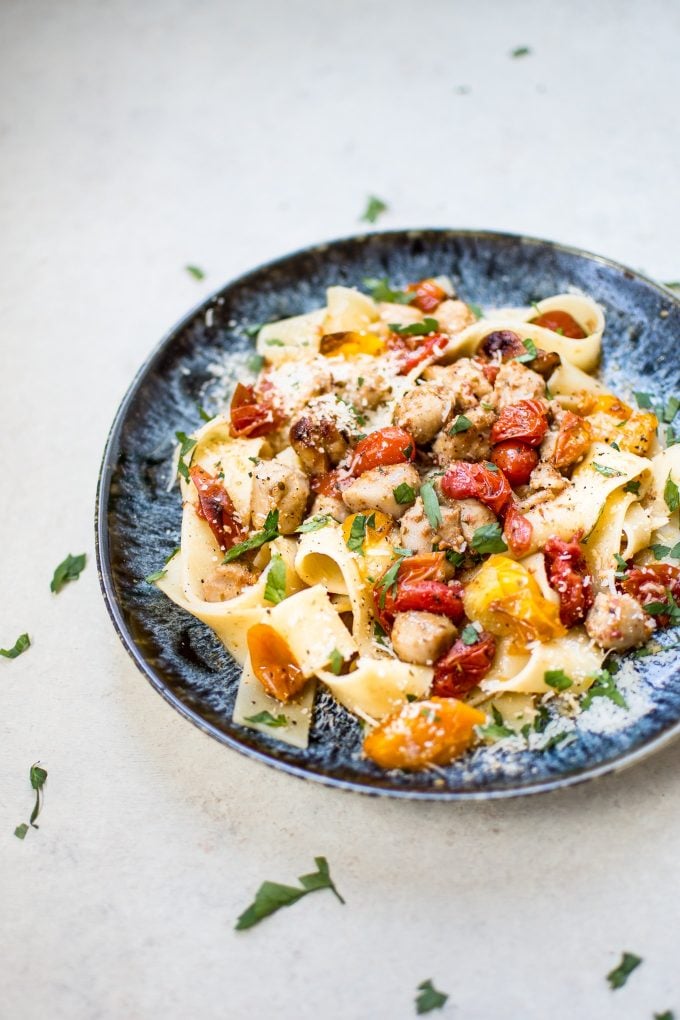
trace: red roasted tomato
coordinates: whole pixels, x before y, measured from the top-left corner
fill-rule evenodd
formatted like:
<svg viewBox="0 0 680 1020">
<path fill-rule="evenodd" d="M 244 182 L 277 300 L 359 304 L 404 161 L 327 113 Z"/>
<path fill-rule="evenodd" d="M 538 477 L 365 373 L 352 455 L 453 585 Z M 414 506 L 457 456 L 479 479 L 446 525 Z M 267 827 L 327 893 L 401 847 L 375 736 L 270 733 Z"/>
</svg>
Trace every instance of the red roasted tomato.
<svg viewBox="0 0 680 1020">
<path fill-rule="evenodd" d="M 461 698 L 478 684 L 488 672 L 494 659 L 496 644 L 494 636 L 482 631 L 479 641 L 472 645 L 467 645 L 459 638 L 446 654 L 435 663 L 432 694 L 441 697 Z"/>
<path fill-rule="evenodd" d="M 453 499 L 477 498 L 497 514 L 502 513 L 512 497 L 512 491 L 503 471 L 498 468 L 493 469 L 484 464 L 456 461 L 451 464 L 441 480 L 441 487 L 444 494 Z"/>
<path fill-rule="evenodd" d="M 387 342 L 388 348 L 396 354 L 398 365 L 398 374 L 403 375 L 407 374 L 429 357 L 441 355 L 449 342 L 449 337 L 441 333 L 433 333 L 427 336 L 417 337 L 391 334 Z"/>
<path fill-rule="evenodd" d="M 444 582 L 448 567 L 443 552 L 410 557 L 402 561 L 397 575 L 396 584 L 386 590 L 380 578 L 373 590 L 374 612 L 380 624 L 387 633 L 391 630 L 396 612 L 425 611 L 447 616 L 455 623 L 459 623 L 464 614 L 462 598 L 463 586 L 457 581 Z"/>
<path fill-rule="evenodd" d="M 231 423 L 231 432 L 234 437 L 246 437 L 255 438 L 264 436 L 274 431 L 283 424 L 285 417 L 276 405 L 274 398 L 274 387 L 264 382 L 258 391 L 254 386 L 238 383 L 235 389 L 230 407 Z"/>
<path fill-rule="evenodd" d="M 517 509 L 515 505 L 511 504 L 505 515 L 504 526 L 504 535 L 510 550 L 514 555 L 520 557 L 526 554 L 531 546 L 533 530 L 530 521 Z"/>
<path fill-rule="evenodd" d="M 416 294 L 415 300 L 411 303 L 418 308 L 424 313 L 430 313 L 443 301 L 448 297 L 446 292 L 432 277 L 407 286 L 407 292 Z"/>
<path fill-rule="evenodd" d="M 570 542 L 554 537 L 547 540 L 544 549 L 544 555 L 547 577 L 552 588 L 558 593 L 560 602 L 560 619 L 564 626 L 569 628 L 584 621 L 594 599 L 592 579 L 588 573 L 584 554 L 576 536 Z"/>
<path fill-rule="evenodd" d="M 504 407 L 492 428 L 490 436 L 491 443 L 495 444 L 509 440 L 518 440 L 530 446 L 538 446 L 542 441 L 548 427 L 546 412 L 542 402 L 535 400 L 523 400 L 514 404 Z"/>
<path fill-rule="evenodd" d="M 633 596 L 644 607 L 653 602 L 667 602 L 669 591 L 675 600 L 680 599 L 680 566 L 664 563 L 653 563 L 640 567 L 633 567 L 626 572 L 626 576 L 620 581 L 620 586 L 624 592 Z M 667 627 L 671 621 L 669 614 L 655 614 L 654 618 L 660 627 Z"/>
<path fill-rule="evenodd" d="M 531 320 L 532 324 L 546 328 L 559 333 L 564 336 L 573 339 L 584 339 L 588 335 L 570 313 L 560 310 L 556 310 L 543 313 Z"/>
<path fill-rule="evenodd" d="M 517 440 L 507 440 L 495 445 L 491 455 L 491 460 L 504 474 L 513 487 L 526 484 L 533 470 L 537 466 L 539 459 L 538 452 L 532 446 Z"/>
<path fill-rule="evenodd" d="M 416 455 L 416 445 L 411 435 L 403 429 L 394 426 L 390 426 L 378 430 L 367 436 L 358 443 L 354 450 L 351 469 L 353 475 L 357 476 L 376 467 L 390 465 L 414 460 Z"/>
<path fill-rule="evenodd" d="M 225 551 L 241 541 L 245 536 L 242 524 L 236 512 L 229 494 L 216 478 L 199 466 L 190 467 L 190 477 L 197 490 L 198 496 L 197 515 L 208 523 L 221 549 Z"/>
</svg>

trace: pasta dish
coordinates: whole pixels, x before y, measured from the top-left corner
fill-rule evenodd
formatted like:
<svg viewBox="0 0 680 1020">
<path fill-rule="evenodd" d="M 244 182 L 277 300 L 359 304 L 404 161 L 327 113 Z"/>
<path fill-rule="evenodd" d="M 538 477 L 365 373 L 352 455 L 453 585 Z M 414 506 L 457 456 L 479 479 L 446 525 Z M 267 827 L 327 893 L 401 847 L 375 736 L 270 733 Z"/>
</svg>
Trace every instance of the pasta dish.
<svg viewBox="0 0 680 1020">
<path fill-rule="evenodd" d="M 645 645 L 654 631 L 680 619 L 679 445 L 668 445 L 649 399 L 634 407 L 595 378 L 605 325 L 603 310 L 586 295 L 564 292 L 523 308 L 482 309 L 459 300 L 446 276 L 397 288 L 385 279 L 365 280 L 366 292 L 343 286 L 329 287 L 325 307 L 260 327 L 252 376 L 236 385 L 229 407 L 180 440 L 175 460 L 183 504 L 180 547 L 154 582 L 171 600 L 210 627 L 242 668 L 233 721 L 298 747 L 307 747 L 319 684 L 361 721 L 364 755 L 382 768 L 421 769 L 445 765 L 474 746 L 532 728 L 547 710 L 574 717 L 590 697 L 614 682 L 605 662 L 610 654 Z"/>
</svg>

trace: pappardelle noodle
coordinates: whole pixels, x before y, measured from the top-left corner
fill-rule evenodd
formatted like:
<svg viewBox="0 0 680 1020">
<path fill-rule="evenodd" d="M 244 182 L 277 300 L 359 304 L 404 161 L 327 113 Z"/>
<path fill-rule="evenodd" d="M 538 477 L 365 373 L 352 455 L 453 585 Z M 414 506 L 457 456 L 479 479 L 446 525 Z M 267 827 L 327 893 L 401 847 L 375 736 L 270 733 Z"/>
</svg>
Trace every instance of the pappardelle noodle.
<svg viewBox="0 0 680 1020">
<path fill-rule="evenodd" d="M 564 292 L 525 307 L 483 311 L 458 299 L 448 278 L 438 276 L 397 289 L 385 279 L 365 280 L 365 290 L 330 286 L 324 308 L 262 326 L 257 337 L 257 375 L 235 386 L 229 409 L 181 440 L 177 453 L 183 508 L 180 548 L 154 580 L 168 597 L 211 628 L 243 669 L 233 720 L 299 747 L 307 746 L 318 683 L 364 723 L 363 754 L 383 768 L 419 769 L 445 765 L 472 746 L 527 728 L 550 701 L 574 716 L 591 686 L 603 683 L 606 654 L 644 645 L 653 632 L 680 618 L 679 526 L 680 446 L 662 446 L 655 413 L 624 401 L 595 378 L 605 324 L 602 308 L 585 295 Z"/>
</svg>

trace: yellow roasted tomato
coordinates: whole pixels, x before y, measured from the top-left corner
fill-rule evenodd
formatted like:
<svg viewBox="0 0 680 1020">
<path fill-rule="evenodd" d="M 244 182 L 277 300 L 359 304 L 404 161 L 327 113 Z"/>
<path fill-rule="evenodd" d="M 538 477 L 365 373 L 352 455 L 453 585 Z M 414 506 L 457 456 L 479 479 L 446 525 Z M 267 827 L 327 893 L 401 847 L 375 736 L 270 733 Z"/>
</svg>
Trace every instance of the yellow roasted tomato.
<svg viewBox="0 0 680 1020">
<path fill-rule="evenodd" d="M 395 769 L 420 770 L 432 765 L 445 765 L 464 752 L 474 740 L 474 726 L 483 724 L 486 720 L 485 714 L 467 704 L 452 698 L 432 697 L 423 701 L 408 703 L 389 716 L 367 734 L 363 746 L 364 754 L 384 769 Z"/>
<path fill-rule="evenodd" d="M 464 599 L 465 612 L 469 618 L 482 624 L 485 630 L 495 635 L 511 638 L 511 652 L 522 652 L 531 641 L 546 642 L 567 633 L 560 621 L 558 605 L 545 598 L 532 574 L 520 563 L 502 555 L 494 555 L 485 562 L 473 579 L 465 588 Z"/>
<path fill-rule="evenodd" d="M 646 411 L 637 411 L 611 394 L 602 394 L 594 399 L 586 419 L 592 429 L 594 440 L 609 443 L 615 442 L 621 451 L 643 456 L 647 451 L 656 433 L 658 420 L 654 414 Z"/>
<path fill-rule="evenodd" d="M 344 542 L 348 543 L 352 531 L 352 527 L 357 517 L 362 517 L 366 519 L 365 535 L 362 546 L 363 556 L 359 557 L 357 561 L 360 572 L 365 579 L 370 578 L 377 579 L 392 564 L 394 557 L 394 549 L 388 538 L 394 524 L 393 519 L 388 515 L 376 510 L 350 515 L 344 522 L 342 527 Z"/>
<path fill-rule="evenodd" d="M 347 360 L 360 355 L 378 356 L 384 352 L 386 348 L 385 342 L 375 333 L 348 331 L 326 334 L 321 338 L 320 353 L 328 357 L 341 357 Z"/>
</svg>

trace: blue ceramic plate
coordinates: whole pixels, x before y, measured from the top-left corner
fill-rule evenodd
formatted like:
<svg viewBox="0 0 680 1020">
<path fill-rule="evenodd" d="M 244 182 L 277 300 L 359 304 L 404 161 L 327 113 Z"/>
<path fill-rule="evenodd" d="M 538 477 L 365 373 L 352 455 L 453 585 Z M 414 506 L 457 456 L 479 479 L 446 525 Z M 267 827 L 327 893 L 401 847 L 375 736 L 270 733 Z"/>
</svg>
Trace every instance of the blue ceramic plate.
<svg viewBox="0 0 680 1020">
<path fill-rule="evenodd" d="M 175 430 L 190 432 L 200 425 L 199 403 L 213 412 L 242 370 L 253 345 L 245 326 L 301 313 L 323 304 L 325 288 L 333 284 L 360 285 L 364 276 L 386 276 L 396 284 L 439 274 L 451 276 L 461 298 L 485 306 L 522 305 L 576 286 L 605 307 L 606 321 L 602 375 L 622 395 L 641 389 L 660 397 L 680 392 L 680 363 L 676 354 L 680 332 L 680 302 L 665 289 L 613 261 L 545 241 L 497 233 L 433 229 L 372 234 L 317 246 L 269 263 L 232 282 L 187 315 L 161 342 L 137 375 L 116 416 L 104 455 L 97 502 L 98 561 L 103 592 L 112 620 L 132 658 L 154 686 L 182 714 L 222 743 L 292 774 L 347 789 L 403 797 L 446 800 L 510 796 L 549 790 L 597 776 L 634 762 L 669 741 L 680 730 L 680 667 L 677 651 L 667 650 L 634 661 L 640 674 L 629 692 L 630 709 L 594 713 L 597 723 L 544 750 L 477 749 L 438 773 L 385 773 L 360 756 L 361 732 L 358 722 L 325 693 L 318 697 L 309 749 L 298 750 L 231 722 L 240 670 L 210 631 L 141 579 L 157 569 L 179 540 L 181 510 L 177 489 L 167 491 Z"/>
</svg>

